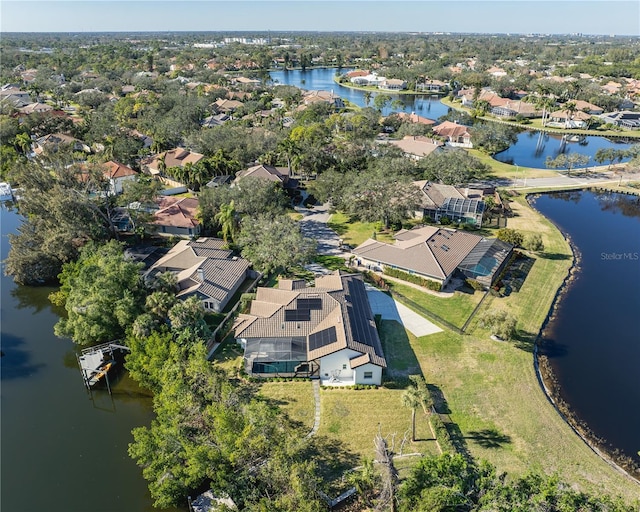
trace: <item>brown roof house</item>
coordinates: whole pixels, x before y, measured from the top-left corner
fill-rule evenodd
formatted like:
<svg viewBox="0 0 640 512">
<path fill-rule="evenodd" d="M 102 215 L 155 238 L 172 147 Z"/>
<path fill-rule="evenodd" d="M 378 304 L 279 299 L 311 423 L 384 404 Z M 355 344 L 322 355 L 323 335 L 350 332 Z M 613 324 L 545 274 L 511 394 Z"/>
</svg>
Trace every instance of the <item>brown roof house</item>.
<svg viewBox="0 0 640 512">
<path fill-rule="evenodd" d="M 352 251 L 358 260 L 358 264 L 367 266 L 375 270 L 383 270 L 387 267 L 399 270 L 438 282 L 444 288 L 457 273 L 476 280 L 489 287 L 507 263 L 514 247 L 497 239 L 488 239 L 468 232 L 431 226 L 423 226 L 407 230 L 401 230 L 395 236 L 395 244 L 389 244 L 369 239 Z"/>
<path fill-rule="evenodd" d="M 188 163 L 195 164 L 205 157 L 204 155 L 190 151 L 186 149 L 178 147 L 164 152 L 154 156 L 144 162 L 142 167 L 152 175 L 157 175 L 161 174 L 162 162 L 163 160 L 165 168 L 178 167 L 183 167 Z"/>
<path fill-rule="evenodd" d="M 235 325 L 235 337 L 244 349 L 245 368 L 250 375 L 267 377 L 284 376 L 319 377 L 323 385 L 381 384 L 382 371 L 387 366 L 362 276 L 353 274 L 342 274 L 338 271 L 333 274 L 316 277 L 315 287 L 307 287 L 305 281 L 293 280 L 281 280 L 277 288 L 258 288 L 249 313 L 239 315 Z"/>
<path fill-rule="evenodd" d="M 212 238 L 200 238 L 196 240 L 181 240 L 163 257 L 150 267 L 146 275 L 150 277 L 161 272 L 172 271 L 177 277 L 179 290 L 176 294 L 178 298 L 185 299 L 191 296 L 196 296 L 202 301 L 204 309 L 220 313 L 247 277 L 254 277 L 258 275 L 250 269 L 250 264 L 247 260 L 233 255 L 232 251 L 224 248 L 226 244 L 223 240 Z"/>
<path fill-rule="evenodd" d="M 484 197 L 489 196 L 493 198 L 496 205 L 502 206 L 501 200 L 493 187 L 480 188 L 458 187 L 436 183 L 426 180 L 412 182 L 422 193 L 421 210 L 415 213 L 417 218 L 427 218 L 435 222 L 440 222 L 444 217 L 448 218 L 451 222 L 468 224 L 477 227 L 481 227 L 485 208 Z"/>
<path fill-rule="evenodd" d="M 113 195 L 121 194 L 124 189 L 124 184 L 128 181 L 136 180 L 137 172 L 127 166 L 114 161 L 108 161 L 103 164 L 103 173 L 106 179 L 108 179 L 110 188 L 109 193 Z"/>
<path fill-rule="evenodd" d="M 159 208 L 154 214 L 154 218 L 151 223 L 156 227 L 158 233 L 163 234 L 185 236 L 197 236 L 201 230 L 200 222 L 197 218 L 199 204 L 197 198 L 184 197 L 161 196 L 157 203 Z"/>
<path fill-rule="evenodd" d="M 468 127 L 451 121 L 445 121 L 432 128 L 434 133 L 447 139 L 447 145 L 457 147 L 472 148 L 471 135 Z"/>
<path fill-rule="evenodd" d="M 276 167 L 265 164 L 259 164 L 238 172 L 235 181 L 236 183 L 244 178 L 249 177 L 264 179 L 281 184 L 284 188 L 288 188 L 289 184 L 294 182 L 296 180 L 290 180 L 289 169 L 286 167 Z"/>
<path fill-rule="evenodd" d="M 413 136 L 409 135 L 399 140 L 389 140 L 389 142 L 384 142 L 398 147 L 408 156 L 417 160 L 425 157 L 432 153 L 440 150 L 444 143 L 428 137 L 422 136 Z"/>
</svg>

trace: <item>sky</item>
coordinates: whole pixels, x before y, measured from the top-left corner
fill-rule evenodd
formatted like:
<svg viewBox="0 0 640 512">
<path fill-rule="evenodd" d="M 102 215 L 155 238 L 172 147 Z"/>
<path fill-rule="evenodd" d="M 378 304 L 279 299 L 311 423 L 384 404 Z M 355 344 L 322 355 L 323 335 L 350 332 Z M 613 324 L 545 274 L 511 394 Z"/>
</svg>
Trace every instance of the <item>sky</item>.
<svg viewBox="0 0 640 512">
<path fill-rule="evenodd" d="M 588 34 L 640 36 L 640 0 L 402 0 L 291 0 L 287 1 L 265 0 L 158 0 L 0 0 L 0 32 L 4 32 L 205 31 L 321 31 L 457 32 L 526 34 L 530 33 L 553 34 Z"/>
</svg>

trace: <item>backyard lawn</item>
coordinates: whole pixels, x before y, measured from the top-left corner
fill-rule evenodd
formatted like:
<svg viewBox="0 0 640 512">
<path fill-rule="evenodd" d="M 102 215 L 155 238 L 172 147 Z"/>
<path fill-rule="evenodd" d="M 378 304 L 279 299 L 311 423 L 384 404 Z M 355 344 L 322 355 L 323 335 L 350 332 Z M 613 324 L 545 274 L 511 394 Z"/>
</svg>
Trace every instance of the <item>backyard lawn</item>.
<svg viewBox="0 0 640 512">
<path fill-rule="evenodd" d="M 376 238 L 381 241 L 390 243 L 394 241 L 390 232 L 377 232 L 377 223 L 351 222 L 348 216 L 340 212 L 332 214 L 327 224 L 332 229 L 342 238 L 345 243 L 355 247 L 372 237 L 373 233 L 376 232 Z"/>
</svg>

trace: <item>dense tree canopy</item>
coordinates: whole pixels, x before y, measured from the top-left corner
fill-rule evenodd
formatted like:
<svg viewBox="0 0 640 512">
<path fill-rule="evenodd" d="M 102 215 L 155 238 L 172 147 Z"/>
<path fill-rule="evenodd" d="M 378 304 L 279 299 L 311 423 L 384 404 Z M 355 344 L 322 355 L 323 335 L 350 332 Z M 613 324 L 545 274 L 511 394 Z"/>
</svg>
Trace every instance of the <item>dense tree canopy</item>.
<svg viewBox="0 0 640 512">
<path fill-rule="evenodd" d="M 479 179 L 487 175 L 489 171 L 489 167 L 478 159 L 461 149 L 452 149 L 432 154 L 420 161 L 419 166 L 423 171 L 423 178 L 449 185 L 460 185 L 476 179 Z"/>
</svg>

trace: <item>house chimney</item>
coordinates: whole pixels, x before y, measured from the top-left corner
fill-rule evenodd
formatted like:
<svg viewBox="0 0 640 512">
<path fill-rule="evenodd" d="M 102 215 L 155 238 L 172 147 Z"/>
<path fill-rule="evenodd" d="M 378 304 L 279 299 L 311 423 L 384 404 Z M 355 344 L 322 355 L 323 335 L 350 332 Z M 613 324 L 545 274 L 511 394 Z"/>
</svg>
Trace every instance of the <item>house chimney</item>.
<svg viewBox="0 0 640 512">
<path fill-rule="evenodd" d="M 205 280 L 204 269 L 202 268 L 198 268 L 197 270 L 197 274 L 198 278 L 201 282 L 204 282 Z"/>
<path fill-rule="evenodd" d="M 467 187 L 465 187 L 464 192 L 464 196 L 468 198 L 469 194 L 469 188 Z"/>
</svg>

